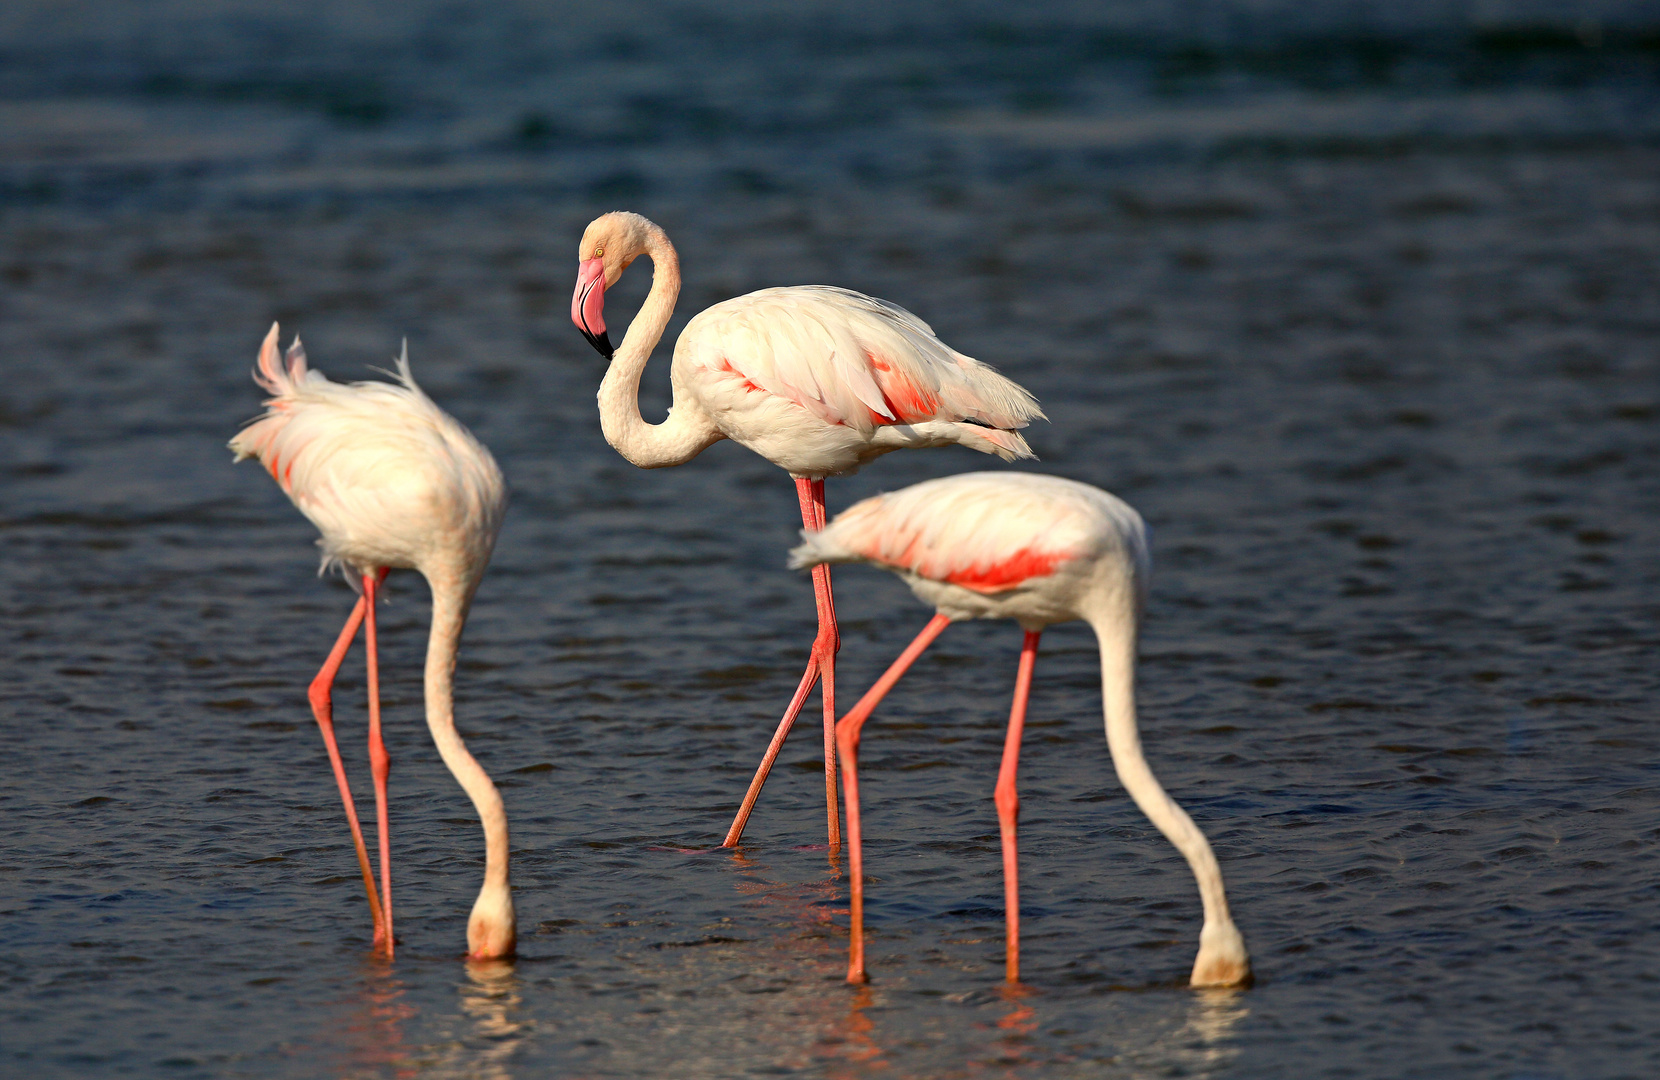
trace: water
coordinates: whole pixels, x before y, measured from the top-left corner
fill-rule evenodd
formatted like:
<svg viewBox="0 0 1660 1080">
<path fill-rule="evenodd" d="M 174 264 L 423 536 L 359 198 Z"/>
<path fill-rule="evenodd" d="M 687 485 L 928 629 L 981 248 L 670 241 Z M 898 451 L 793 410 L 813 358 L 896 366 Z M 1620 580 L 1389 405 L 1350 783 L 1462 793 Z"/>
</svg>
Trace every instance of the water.
<svg viewBox="0 0 1660 1080">
<path fill-rule="evenodd" d="M 1642 1077 L 1660 1070 L 1656 666 L 1660 468 L 1660 56 L 1651 6 L 1438 4 L 797 5 L 456 6 L 10 4 L 0 16 L 0 534 L 5 646 L 0 1048 L 7 1073 L 37 1077 L 646 1077 L 805 1076 Z M 1115 490 L 1151 521 L 1156 568 L 1140 676 L 1149 759 L 1216 844 L 1260 980 L 1248 993 L 1196 995 L 1180 985 L 1195 950 L 1199 909 L 1186 868 L 1116 787 L 1102 742 L 1093 644 L 1081 625 L 1046 634 L 1022 770 L 1026 994 L 1001 990 L 1001 892 L 992 787 L 1020 631 L 1001 623 L 953 627 L 866 729 L 872 985 L 844 986 L 846 878 L 826 854 L 814 729 L 790 742 L 739 853 L 712 852 L 802 665 L 814 622 L 808 581 L 782 568 L 796 509 L 784 474 L 729 443 L 676 470 L 635 471 L 602 443 L 592 403 L 602 364 L 567 322 L 576 240 L 592 215 L 624 205 L 651 214 L 679 243 L 688 280 L 679 315 L 762 285 L 826 281 L 893 298 L 1037 393 L 1053 421 L 1030 432 L 1045 469 Z M 395 965 L 372 961 L 359 883 L 304 689 L 351 603 L 339 581 L 315 580 L 311 529 L 255 467 L 233 468 L 222 445 L 260 398 L 246 374 L 273 318 L 340 379 L 386 363 L 406 334 L 417 378 L 496 451 L 514 492 L 506 529 L 468 628 L 458 685 L 461 729 L 507 799 L 523 950 L 514 964 L 469 967 L 458 958 L 483 856 L 476 822 L 419 722 L 425 587 L 396 574 L 383 621 L 400 947 Z M 886 574 L 838 571 L 844 694 L 867 686 L 928 615 Z M 870 493 L 996 461 L 946 450 L 893 455 L 828 487 L 832 511 Z M 366 789 L 356 652 L 337 695 L 348 766 Z M 647 416 L 667 404 L 666 356 L 647 371 Z M 607 306 L 620 323 L 646 288 L 638 270 Z"/>
</svg>

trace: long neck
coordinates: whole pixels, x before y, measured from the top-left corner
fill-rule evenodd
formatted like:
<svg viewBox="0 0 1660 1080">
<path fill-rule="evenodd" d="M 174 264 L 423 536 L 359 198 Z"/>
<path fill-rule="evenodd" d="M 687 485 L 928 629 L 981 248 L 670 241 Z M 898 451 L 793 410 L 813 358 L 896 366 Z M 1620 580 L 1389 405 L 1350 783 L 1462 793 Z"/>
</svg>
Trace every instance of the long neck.
<svg viewBox="0 0 1660 1080">
<path fill-rule="evenodd" d="M 428 726 L 443 760 L 472 801 L 480 817 L 486 840 L 485 889 L 504 889 L 508 882 L 508 826 L 502 799 L 487 774 L 467 750 L 455 727 L 453 706 L 453 678 L 461 634 L 476 583 L 462 576 L 436 572 L 428 574 L 432 595 L 432 617 L 425 671 L 425 695 Z"/>
<path fill-rule="evenodd" d="M 648 424 L 639 412 L 638 393 L 642 372 L 670 320 L 681 284 L 677 254 L 664 233 L 656 229 L 649 238 L 647 252 L 653 263 L 653 281 L 650 292 L 629 327 L 597 394 L 603 432 L 608 442 L 629 462 L 645 469 L 683 464 L 723 435 L 702 417 L 701 410 L 682 408 L 678 386 L 667 418 L 662 424 Z"/>
<path fill-rule="evenodd" d="M 1186 812 L 1162 788 L 1143 755 L 1137 721 L 1135 697 L 1135 671 L 1137 636 L 1136 601 L 1128 583 L 1103 598 L 1088 618 L 1097 635 L 1101 657 L 1106 738 L 1120 782 L 1146 816 L 1186 858 L 1198 883 L 1206 926 L 1231 923 L 1219 865 L 1205 837 Z"/>
</svg>

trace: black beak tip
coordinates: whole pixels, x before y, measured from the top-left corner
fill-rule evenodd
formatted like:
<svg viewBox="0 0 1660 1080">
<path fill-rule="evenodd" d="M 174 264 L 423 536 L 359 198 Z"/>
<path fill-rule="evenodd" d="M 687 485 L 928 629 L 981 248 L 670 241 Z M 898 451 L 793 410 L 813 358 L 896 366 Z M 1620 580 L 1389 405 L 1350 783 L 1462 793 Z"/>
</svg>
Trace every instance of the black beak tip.
<svg viewBox="0 0 1660 1080">
<path fill-rule="evenodd" d="M 609 338 L 608 330 L 596 335 L 584 329 L 582 334 L 590 344 L 608 361 L 614 357 L 614 349 Z"/>
</svg>

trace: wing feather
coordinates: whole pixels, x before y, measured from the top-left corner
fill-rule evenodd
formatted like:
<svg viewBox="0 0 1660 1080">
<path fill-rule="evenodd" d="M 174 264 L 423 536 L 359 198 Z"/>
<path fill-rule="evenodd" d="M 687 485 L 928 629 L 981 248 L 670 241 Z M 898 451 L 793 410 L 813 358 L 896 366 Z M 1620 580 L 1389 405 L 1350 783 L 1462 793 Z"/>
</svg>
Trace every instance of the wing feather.
<svg viewBox="0 0 1660 1080">
<path fill-rule="evenodd" d="M 862 561 L 989 594 L 1007 590 L 1074 560 L 1091 557 L 1112 545 L 1126 550 L 1145 579 L 1148 563 L 1145 527 L 1135 510 L 1101 489 L 1063 478 L 1027 473 L 969 473 L 938 479 L 863 500 L 837 515 L 822 532 L 802 532 L 803 543 L 791 552 L 791 567 L 800 568 L 822 562 Z"/>
<path fill-rule="evenodd" d="M 1004 431 L 1019 429 L 1044 414 L 1028 392 L 990 367 L 945 346 L 924 321 L 897 305 L 848 290 L 827 286 L 798 286 L 763 290 L 717 304 L 692 319 L 680 341 L 697 364 L 714 373 L 726 372 L 774 395 L 793 401 L 827 422 L 847 425 L 867 433 L 882 425 L 943 421 L 969 422 Z"/>
</svg>

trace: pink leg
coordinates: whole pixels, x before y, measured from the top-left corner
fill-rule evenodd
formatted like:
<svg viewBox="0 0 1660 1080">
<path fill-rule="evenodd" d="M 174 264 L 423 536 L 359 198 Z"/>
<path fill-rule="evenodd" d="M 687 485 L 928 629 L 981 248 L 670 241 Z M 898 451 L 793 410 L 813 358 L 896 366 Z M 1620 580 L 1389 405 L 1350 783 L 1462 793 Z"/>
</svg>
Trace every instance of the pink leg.
<svg viewBox="0 0 1660 1080">
<path fill-rule="evenodd" d="M 829 567 L 820 566 L 813 569 L 815 601 L 819 617 L 819 629 L 808 663 L 797 690 L 779 724 L 722 845 L 730 848 L 738 844 L 754 805 L 788 734 L 799 714 L 810 691 L 822 676 L 824 683 L 825 770 L 829 845 L 833 848 L 840 846 L 835 747 L 834 659 L 840 645 L 830 587 Z M 804 527 L 809 530 L 821 530 L 825 522 L 823 481 L 798 478 L 796 482 Z"/>
<path fill-rule="evenodd" d="M 377 935 L 376 946 L 383 946 L 387 955 L 392 956 L 394 949 L 391 891 L 389 869 L 389 820 L 387 800 L 387 784 L 390 763 L 381 728 L 376 610 L 378 587 L 385 574 L 384 569 L 377 574 L 364 574 L 362 580 L 366 610 L 365 649 L 366 653 L 369 722 L 368 731 L 368 750 L 375 789 L 381 875 L 381 898 L 384 909 L 384 941 Z"/>
<path fill-rule="evenodd" d="M 814 647 L 820 666 L 828 844 L 832 850 L 840 849 L 841 839 L 837 770 L 835 687 L 835 660 L 841 644 L 835 613 L 829 566 L 820 564 L 812 570 L 820 629 Z M 822 531 L 826 523 L 823 480 L 813 480 L 810 486 L 815 531 Z M 804 504 L 804 521 L 807 508 Z"/>
<path fill-rule="evenodd" d="M 736 846 L 764 783 L 804 702 L 820 676 L 816 649 L 809 659 L 808 666 L 755 774 L 738 812 L 723 842 L 724 847 Z"/>
<path fill-rule="evenodd" d="M 308 696 L 330 758 L 351 830 L 373 918 L 375 940 L 377 945 L 384 932 L 384 918 L 364 840 L 333 730 L 331 691 L 334 680 L 351 642 L 364 618 L 366 607 L 364 600 L 360 597 L 325 663 L 311 684 Z"/>
<path fill-rule="evenodd" d="M 850 909 L 850 954 L 847 981 L 856 984 L 868 982 L 864 961 L 862 851 L 857 776 L 857 754 L 860 738 L 860 730 L 875 708 L 905 672 L 950 622 L 949 617 L 937 613 L 884 674 L 837 725 L 836 732 L 842 761 L 850 861 L 851 898 Z"/>
<path fill-rule="evenodd" d="M 1010 984 L 1019 982 L 1019 901 L 1017 829 L 1019 806 L 1017 779 L 1020 745 L 1036 654 L 1041 631 L 1027 631 L 1024 639 L 1000 772 L 994 797 L 1000 823 L 1005 886 L 1006 924 L 1006 979 Z"/>
</svg>

